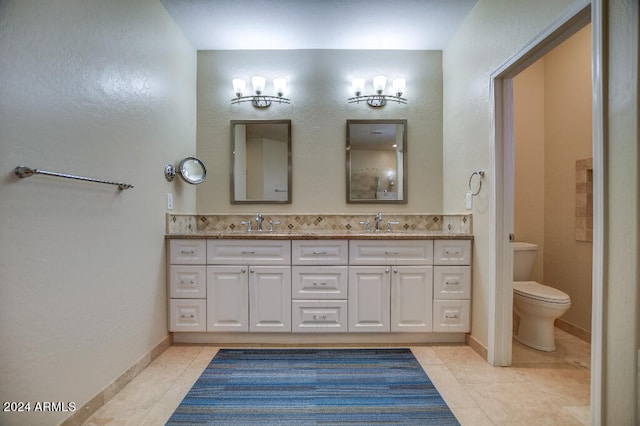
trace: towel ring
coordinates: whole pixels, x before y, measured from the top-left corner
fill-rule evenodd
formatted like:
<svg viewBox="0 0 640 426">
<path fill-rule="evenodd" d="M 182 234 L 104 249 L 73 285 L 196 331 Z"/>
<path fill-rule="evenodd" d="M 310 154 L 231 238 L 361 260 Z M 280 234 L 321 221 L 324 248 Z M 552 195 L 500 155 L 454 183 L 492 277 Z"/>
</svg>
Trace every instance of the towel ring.
<svg viewBox="0 0 640 426">
<path fill-rule="evenodd" d="M 479 171 L 474 171 L 471 175 L 469 179 L 468 186 L 468 191 L 471 195 L 475 196 L 479 194 L 482 186 L 482 182 L 485 175 L 485 171 L 483 170 L 477 170 Z M 477 191 L 472 191 L 472 187 L 471 186 L 473 178 L 476 174 L 479 178 L 479 182 Z"/>
</svg>

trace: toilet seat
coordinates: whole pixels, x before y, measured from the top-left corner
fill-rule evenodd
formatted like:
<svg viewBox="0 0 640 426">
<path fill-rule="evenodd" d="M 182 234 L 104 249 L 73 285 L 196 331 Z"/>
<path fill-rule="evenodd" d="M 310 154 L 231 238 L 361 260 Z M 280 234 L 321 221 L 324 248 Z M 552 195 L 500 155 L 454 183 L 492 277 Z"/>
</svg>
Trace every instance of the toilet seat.
<svg viewBox="0 0 640 426">
<path fill-rule="evenodd" d="M 513 292 L 518 295 L 529 299 L 558 304 L 569 304 L 571 301 L 569 296 L 565 293 L 557 289 L 532 281 L 513 281 Z"/>
</svg>

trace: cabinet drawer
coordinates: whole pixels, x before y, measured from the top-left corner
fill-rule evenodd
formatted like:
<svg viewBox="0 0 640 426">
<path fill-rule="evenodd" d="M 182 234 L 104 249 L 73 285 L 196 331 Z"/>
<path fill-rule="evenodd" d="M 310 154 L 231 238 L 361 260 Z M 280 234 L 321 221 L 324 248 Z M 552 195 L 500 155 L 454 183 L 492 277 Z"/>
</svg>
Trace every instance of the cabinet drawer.
<svg viewBox="0 0 640 426">
<path fill-rule="evenodd" d="M 345 240 L 330 240 L 326 241 L 310 240 L 294 240 L 292 243 L 292 264 L 297 265 L 346 265 L 348 261 L 348 242 Z"/>
<path fill-rule="evenodd" d="M 433 300 L 433 332 L 470 332 L 470 300 Z"/>
<path fill-rule="evenodd" d="M 206 240 L 190 239 L 186 239 L 182 240 L 169 240 L 169 255 L 171 264 L 200 264 L 204 265 L 206 262 Z"/>
<path fill-rule="evenodd" d="M 471 265 L 471 240 L 436 240 L 434 243 L 434 265 Z"/>
<path fill-rule="evenodd" d="M 291 259 L 291 245 L 289 241 L 252 240 L 252 241 L 242 240 L 207 240 L 207 264 L 227 264 L 236 265 L 240 264 L 263 265 L 290 265 Z"/>
<path fill-rule="evenodd" d="M 193 266 L 171 265 L 169 269 L 169 288 L 170 298 L 189 298 L 193 299 L 200 298 L 206 298 L 206 266 Z"/>
<path fill-rule="evenodd" d="M 193 332 L 206 331 L 206 299 L 172 299 L 170 303 L 169 311 L 170 315 L 169 326 L 169 331 L 174 332 Z"/>
<path fill-rule="evenodd" d="M 348 266 L 322 266 L 318 267 L 310 266 L 294 266 L 292 269 L 292 299 L 347 299 L 348 277 Z"/>
<path fill-rule="evenodd" d="M 369 240 L 351 240 L 349 243 L 349 261 L 351 265 L 378 265 L 382 264 L 401 265 L 431 265 L 433 261 L 433 240 L 403 240 L 399 241 L 385 240 L 379 240 L 375 241 Z"/>
<path fill-rule="evenodd" d="M 292 300 L 293 332 L 313 333 L 316 332 L 347 332 L 347 300 L 326 301 Z"/>
<path fill-rule="evenodd" d="M 471 266 L 434 266 L 434 299 L 470 299 L 471 293 Z"/>
</svg>

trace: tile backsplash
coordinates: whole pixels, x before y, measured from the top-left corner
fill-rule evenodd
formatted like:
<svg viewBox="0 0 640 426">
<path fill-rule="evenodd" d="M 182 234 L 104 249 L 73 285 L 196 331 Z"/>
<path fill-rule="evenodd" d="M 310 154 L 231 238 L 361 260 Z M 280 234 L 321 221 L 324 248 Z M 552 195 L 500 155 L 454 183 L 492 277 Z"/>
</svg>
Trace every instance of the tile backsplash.
<svg viewBox="0 0 640 426">
<path fill-rule="evenodd" d="M 273 232 L 357 232 L 365 230 L 365 226 L 359 222 L 369 221 L 374 227 L 374 216 L 359 214 L 272 214 L 264 213 L 263 229 L 268 230 L 270 220 L 281 223 L 273 225 Z M 193 215 L 189 214 L 167 214 L 167 227 L 166 231 L 168 235 L 182 235 L 242 231 L 246 227 L 240 222 L 250 220 L 255 221 L 255 216 L 248 215 L 216 214 Z M 391 214 L 383 214 L 383 222 L 382 226 L 386 228 L 387 221 L 396 221 L 400 224 L 393 225 L 393 229 L 403 231 L 428 232 L 447 232 L 459 234 L 472 234 L 472 216 L 468 214 L 436 215 L 428 214 Z"/>
</svg>

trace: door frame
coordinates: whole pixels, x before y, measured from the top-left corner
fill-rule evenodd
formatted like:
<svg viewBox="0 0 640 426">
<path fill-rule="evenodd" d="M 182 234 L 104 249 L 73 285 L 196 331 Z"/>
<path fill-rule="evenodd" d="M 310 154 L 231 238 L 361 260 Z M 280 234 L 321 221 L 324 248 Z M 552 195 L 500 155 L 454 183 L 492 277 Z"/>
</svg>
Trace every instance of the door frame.
<svg viewBox="0 0 640 426">
<path fill-rule="evenodd" d="M 510 366 L 512 361 L 513 255 L 510 238 L 514 231 L 514 179 L 513 78 L 587 24 L 592 22 L 592 103 L 593 197 L 593 244 L 592 307 L 591 378 L 591 421 L 601 419 L 602 375 L 603 354 L 602 349 L 603 327 L 603 285 L 604 257 L 603 253 L 604 201 L 604 128 L 603 43 L 602 0 L 578 0 L 491 74 L 490 85 L 492 171 L 491 184 L 494 196 L 491 208 L 490 251 L 490 292 L 489 309 L 488 362 L 495 366 Z"/>
</svg>

